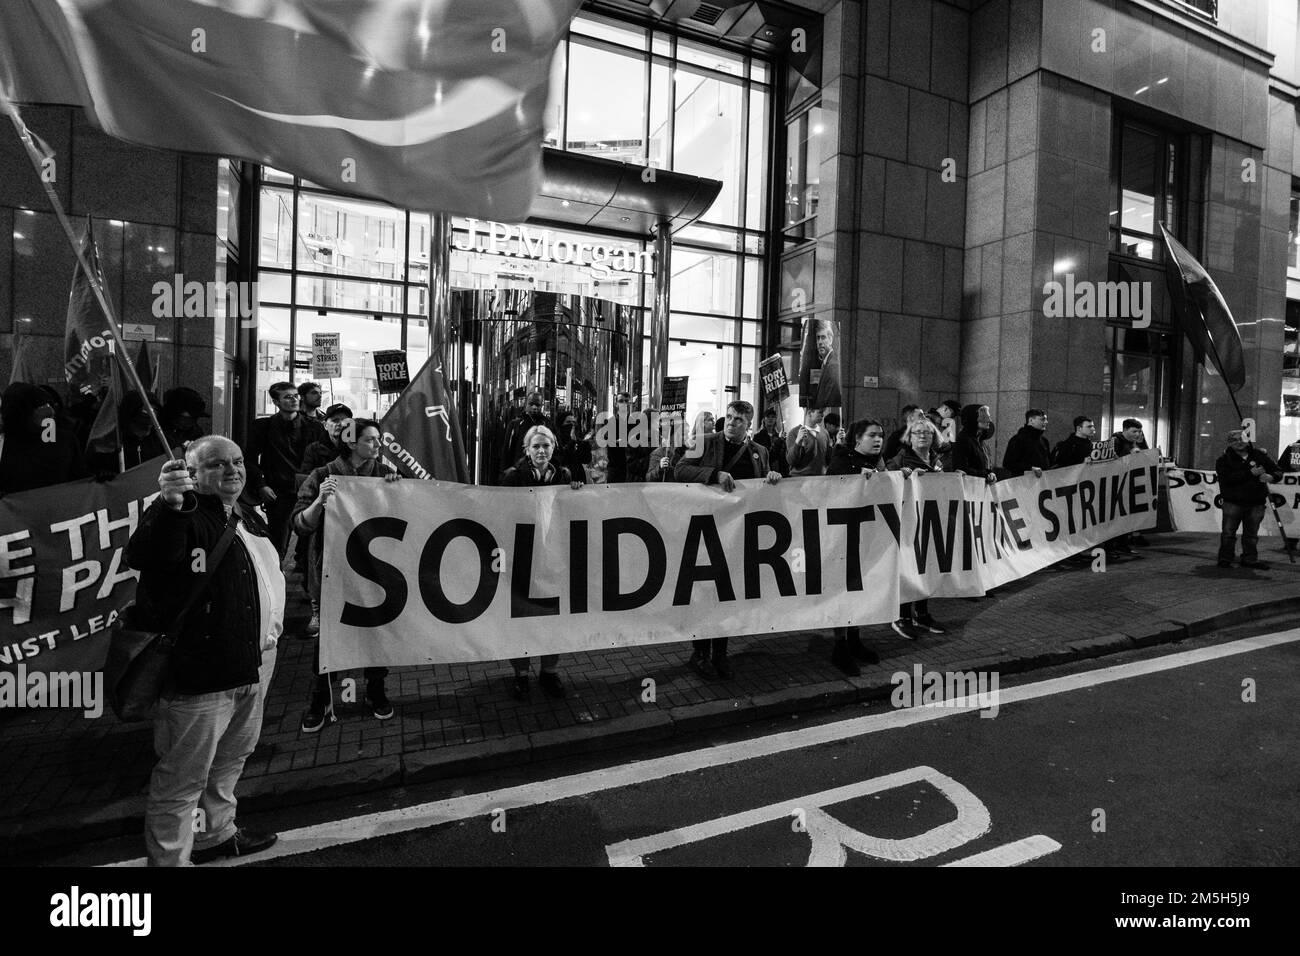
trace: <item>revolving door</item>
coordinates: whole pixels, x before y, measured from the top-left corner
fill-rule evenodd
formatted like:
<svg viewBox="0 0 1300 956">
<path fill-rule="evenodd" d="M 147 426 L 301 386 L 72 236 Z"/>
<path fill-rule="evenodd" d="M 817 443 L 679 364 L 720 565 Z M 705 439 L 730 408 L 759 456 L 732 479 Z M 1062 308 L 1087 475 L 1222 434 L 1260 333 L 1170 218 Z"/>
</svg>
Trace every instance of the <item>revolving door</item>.
<svg viewBox="0 0 1300 956">
<path fill-rule="evenodd" d="M 643 310 L 595 298 L 527 290 L 500 289 L 494 290 L 451 290 L 446 349 L 449 384 L 458 398 L 470 470 L 476 484 L 495 484 L 500 473 L 514 462 L 505 460 L 504 442 L 511 422 L 523 414 L 527 395 L 535 389 L 542 393 L 545 416 L 553 429 L 562 410 L 576 414 L 578 433 L 586 436 L 594 427 L 596 414 L 613 408 L 614 397 L 623 390 L 632 394 L 634 405 L 641 392 Z"/>
</svg>

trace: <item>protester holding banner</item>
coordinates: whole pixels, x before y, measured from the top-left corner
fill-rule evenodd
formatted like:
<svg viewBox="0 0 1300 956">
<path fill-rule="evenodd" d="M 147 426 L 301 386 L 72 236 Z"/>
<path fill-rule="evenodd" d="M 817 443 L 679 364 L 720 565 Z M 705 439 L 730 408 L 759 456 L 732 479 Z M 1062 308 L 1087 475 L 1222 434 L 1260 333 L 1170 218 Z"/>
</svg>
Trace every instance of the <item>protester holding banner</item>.
<svg viewBox="0 0 1300 956">
<path fill-rule="evenodd" d="M 526 457 L 504 473 L 503 484 L 508 487 L 542 487 L 568 484 L 575 491 L 584 485 L 564 467 L 551 462 L 556 446 L 555 436 L 546 425 L 538 425 L 529 430 L 525 437 Z M 543 654 L 540 661 L 539 685 L 548 696 L 562 700 L 566 695 L 558 674 L 558 654 Z M 515 677 L 512 692 L 516 699 L 524 699 L 530 694 L 529 676 L 531 657 L 512 658 Z"/>
<path fill-rule="evenodd" d="M 210 574 L 205 593 L 186 617 L 169 659 L 169 686 L 159 703 L 154 732 L 158 761 L 151 776 L 145 820 L 145 840 L 150 866 L 178 866 L 258 852 L 276 842 L 275 834 L 256 834 L 237 828 L 235 788 L 260 734 L 264 700 L 272 677 L 283 620 L 285 581 L 262 519 L 238 502 L 245 483 L 244 459 L 239 446 L 227 439 L 210 435 L 187 448 L 186 460 L 166 462 L 159 477 L 160 497 L 145 511 L 125 550 L 128 564 L 141 573 L 132 620 L 133 627 L 164 630 L 171 626 L 197 583 Z M 194 827 L 196 809 L 203 811 L 204 828 Z"/>
<path fill-rule="evenodd" d="M 526 455 L 526 436 L 534 427 L 545 426 L 550 432 L 551 423 L 544 413 L 544 396 L 540 390 L 534 388 L 527 396 L 523 414 L 510 422 L 506 430 L 506 435 L 502 448 L 502 471 L 509 469 Z"/>
<path fill-rule="evenodd" d="M 266 505 L 271 538 L 282 558 L 286 554 L 291 527 L 291 520 L 305 451 L 312 443 L 327 438 L 326 433 L 320 424 L 305 418 L 299 413 L 300 395 L 291 382 L 278 382 L 269 387 L 269 393 L 278 410 L 276 414 L 254 421 L 248 442 L 249 484 L 256 492 L 258 501 Z"/>
<path fill-rule="evenodd" d="M 824 409 L 814 407 L 805 410 L 804 423 L 792 429 L 786 437 L 787 458 L 790 477 L 825 475 L 830 442 L 829 436 L 823 426 Z"/>
<path fill-rule="evenodd" d="M 573 479 L 584 484 L 588 483 L 586 468 L 592 461 L 592 447 L 579 433 L 576 413 L 567 409 L 561 411 L 557 417 L 557 435 L 558 448 L 555 456 L 559 465 L 568 470 Z"/>
<path fill-rule="evenodd" d="M 952 470 L 986 478 L 989 483 L 994 483 L 1001 477 L 994 467 L 985 442 L 994 430 L 987 405 L 969 404 L 963 407 L 961 414 L 961 429 L 952 450 Z"/>
<path fill-rule="evenodd" d="M 736 489 L 735 481 L 761 478 L 772 485 L 781 480 L 780 473 L 769 468 L 767 450 L 747 438 L 754 410 L 748 401 L 734 401 L 727 406 L 724 430 L 719 434 L 705 437 L 698 458 L 684 458 L 676 466 L 675 474 L 677 481 L 719 485 L 728 495 Z M 726 680 L 733 675 L 727 659 L 727 637 L 693 641 L 694 652 L 687 664 L 707 679 L 715 676 Z"/>
<path fill-rule="evenodd" d="M 1230 568 L 1234 557 L 1237 529 L 1241 527 L 1242 539 L 1241 568 L 1265 570 L 1269 566 L 1257 558 L 1257 538 L 1268 500 L 1268 481 L 1281 482 L 1283 471 L 1266 453 L 1246 442 L 1241 428 L 1229 432 L 1227 449 L 1215 464 L 1222 502 L 1222 526 L 1217 567 Z"/>
<path fill-rule="evenodd" d="M 1051 457 L 1050 446 L 1045 434 L 1048 421 L 1047 413 L 1041 409 L 1031 408 L 1026 411 L 1024 425 L 1008 442 L 1004 457 L 1003 466 L 1011 478 L 1031 472 L 1036 477 L 1041 477 L 1044 470 L 1051 468 Z"/>
<path fill-rule="evenodd" d="M 784 435 L 778 426 L 778 407 L 770 404 L 764 411 L 762 429 L 754 436 L 754 441 L 768 450 L 769 464 L 785 477 L 790 474 Z"/>
<path fill-rule="evenodd" d="M 907 433 L 907 445 L 887 464 L 890 471 L 901 471 L 906 478 L 914 474 L 929 474 L 942 472 L 942 464 L 936 447 L 939 436 L 938 430 L 923 416 L 913 422 Z M 891 625 L 894 631 L 909 640 L 917 640 L 926 632 L 944 634 L 947 630 L 935 621 L 929 613 L 928 599 L 901 603 L 898 618 Z"/>
<path fill-rule="evenodd" d="M 912 423 L 918 415 L 924 415 L 923 411 L 918 405 L 908 404 L 903 406 L 900 413 L 901 425 L 887 436 L 882 453 L 887 461 L 895 457 L 906 445 L 906 437 Z"/>
<path fill-rule="evenodd" d="M 8 386 L 0 397 L 0 419 L 3 423 L 3 432 L 0 436 L 0 496 L 62 483 L 85 477 L 87 472 L 82 450 L 69 426 L 60 424 L 47 395 L 39 386 L 25 383 L 13 383 Z"/>
<path fill-rule="evenodd" d="M 1144 437 L 1142 423 L 1136 419 L 1129 418 L 1122 421 L 1122 429 L 1112 435 L 1116 456 L 1121 458 L 1138 451 L 1147 450 L 1148 446 Z"/>
<path fill-rule="evenodd" d="M 360 419 L 339 425 L 342 444 L 347 451 L 310 473 L 300 487 L 292 514 L 293 527 L 299 536 L 308 538 L 309 594 L 312 600 L 313 616 L 308 631 L 319 633 L 319 612 L 322 582 L 325 515 L 328 501 L 337 490 L 339 477 L 378 477 L 389 483 L 399 479 L 397 472 L 380 459 L 381 431 L 379 423 L 369 420 Z M 332 674 L 318 674 L 309 707 L 300 724 L 301 732 L 314 733 L 335 720 L 332 690 Z M 388 668 L 374 667 L 363 670 L 366 683 L 365 702 L 378 720 L 389 720 L 394 714 L 394 710 L 386 695 L 385 684 Z M 313 662 L 313 673 L 320 670 L 318 645 Z"/>
<path fill-rule="evenodd" d="M 1052 452 L 1052 468 L 1062 468 L 1080 464 L 1088 460 L 1093 448 L 1096 431 L 1096 426 L 1091 418 L 1080 415 L 1073 420 L 1074 429 L 1073 434 L 1057 444 Z"/>
</svg>

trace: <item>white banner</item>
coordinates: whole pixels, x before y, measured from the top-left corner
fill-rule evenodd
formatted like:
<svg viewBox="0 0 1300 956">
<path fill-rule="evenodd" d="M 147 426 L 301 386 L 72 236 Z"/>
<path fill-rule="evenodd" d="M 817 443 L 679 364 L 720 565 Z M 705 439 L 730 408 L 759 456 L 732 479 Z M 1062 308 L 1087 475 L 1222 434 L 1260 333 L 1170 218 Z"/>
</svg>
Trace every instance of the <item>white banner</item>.
<svg viewBox="0 0 1300 956">
<path fill-rule="evenodd" d="M 327 508 L 322 619 L 322 670 L 477 661 L 747 634 L 885 623 L 897 617 L 899 600 L 979 594 L 1120 534 L 1154 525 L 1157 455 L 1146 451 L 1126 459 L 1013 479 L 994 485 L 953 475 L 788 478 L 773 486 L 746 480 L 730 495 L 715 486 L 660 484 L 514 489 L 345 477 Z"/>
<path fill-rule="evenodd" d="M 1216 472 L 1189 469 L 1171 468 L 1167 470 L 1170 515 L 1175 528 L 1180 531 L 1220 533 L 1222 521 L 1221 499 Z M 1268 485 L 1271 499 L 1289 536 L 1300 536 L 1300 474 L 1286 473 L 1282 482 Z M 1267 513 L 1259 528 L 1259 536 L 1280 537 L 1277 520 Z"/>
</svg>

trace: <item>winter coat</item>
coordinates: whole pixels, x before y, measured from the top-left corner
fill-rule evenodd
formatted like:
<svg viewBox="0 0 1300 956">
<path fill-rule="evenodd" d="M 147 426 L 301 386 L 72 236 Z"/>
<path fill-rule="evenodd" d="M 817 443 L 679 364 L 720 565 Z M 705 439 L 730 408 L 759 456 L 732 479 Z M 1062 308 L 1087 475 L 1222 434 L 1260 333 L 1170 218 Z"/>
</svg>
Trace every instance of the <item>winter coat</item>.
<svg viewBox="0 0 1300 956">
<path fill-rule="evenodd" d="M 1051 467 L 1050 447 L 1044 431 L 1025 424 L 1009 441 L 1004 456 L 1003 466 L 1012 477 L 1030 472 L 1035 467 L 1046 469 Z"/>
<path fill-rule="evenodd" d="M 294 530 L 301 536 L 308 536 L 308 579 L 309 593 L 314 600 L 320 601 L 322 584 L 324 529 L 327 509 L 322 512 L 319 523 L 315 528 L 309 527 L 304 519 L 304 513 L 318 497 L 321 483 L 330 476 L 384 477 L 395 470 L 379 459 L 373 459 L 364 463 L 360 470 L 351 466 L 350 455 L 335 458 L 326 464 L 313 470 L 305 479 L 299 488 L 291 519 Z"/>
<path fill-rule="evenodd" d="M 1261 466 L 1271 481 L 1281 482 L 1282 471 L 1266 453 L 1257 448 L 1250 447 L 1245 458 L 1232 449 L 1228 449 L 1215 463 L 1220 493 L 1224 501 L 1244 507 L 1252 507 L 1265 504 L 1268 499 L 1268 488 L 1250 470 L 1253 465 Z"/>
<path fill-rule="evenodd" d="M 860 474 L 864 472 L 882 472 L 887 470 L 886 463 L 883 455 L 879 455 L 873 460 L 851 448 L 844 445 L 836 445 L 832 452 L 826 475 L 835 475 Z"/>
<path fill-rule="evenodd" d="M 1081 464 L 1088 460 L 1092 452 L 1093 446 L 1093 440 L 1076 435 L 1071 435 L 1057 444 L 1052 455 L 1052 467 L 1061 468 Z"/>
</svg>

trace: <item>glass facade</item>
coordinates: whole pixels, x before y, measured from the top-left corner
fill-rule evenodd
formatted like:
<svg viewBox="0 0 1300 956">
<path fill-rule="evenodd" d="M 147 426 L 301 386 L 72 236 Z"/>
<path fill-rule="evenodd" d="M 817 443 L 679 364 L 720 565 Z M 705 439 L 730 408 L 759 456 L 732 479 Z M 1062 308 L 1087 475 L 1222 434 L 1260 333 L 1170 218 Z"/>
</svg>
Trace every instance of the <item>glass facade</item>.
<svg viewBox="0 0 1300 956">
<path fill-rule="evenodd" d="M 1285 317 L 1280 407 L 1280 423 L 1279 450 L 1300 439 L 1300 181 L 1294 181 L 1290 199 L 1287 256 L 1287 297 Z"/>
<path fill-rule="evenodd" d="M 688 375 L 688 415 L 705 408 L 719 413 L 737 396 L 754 402 L 764 314 L 771 66 L 751 55 L 714 48 L 662 31 L 584 14 L 575 19 L 554 60 L 544 129 L 547 146 L 721 180 L 721 194 L 699 222 L 675 234 L 671 268 L 668 376 Z M 344 378 L 322 384 L 326 398 L 347 402 L 357 413 L 382 414 L 393 399 L 375 391 L 373 350 L 406 347 L 413 374 L 427 355 L 429 217 L 368 201 L 335 195 L 270 168 L 262 174 L 259 296 L 261 312 L 257 361 L 258 413 L 271 413 L 266 387 L 276 380 L 310 380 L 311 331 L 342 331 Z M 569 251 L 584 243 L 589 254 L 602 248 L 610 258 L 609 268 L 524 254 L 517 234 L 487 250 L 486 224 L 453 220 L 452 288 L 515 288 L 594 296 L 649 309 L 653 291 L 653 261 L 649 237 L 596 235 L 542 224 L 526 228 Z"/>
</svg>

